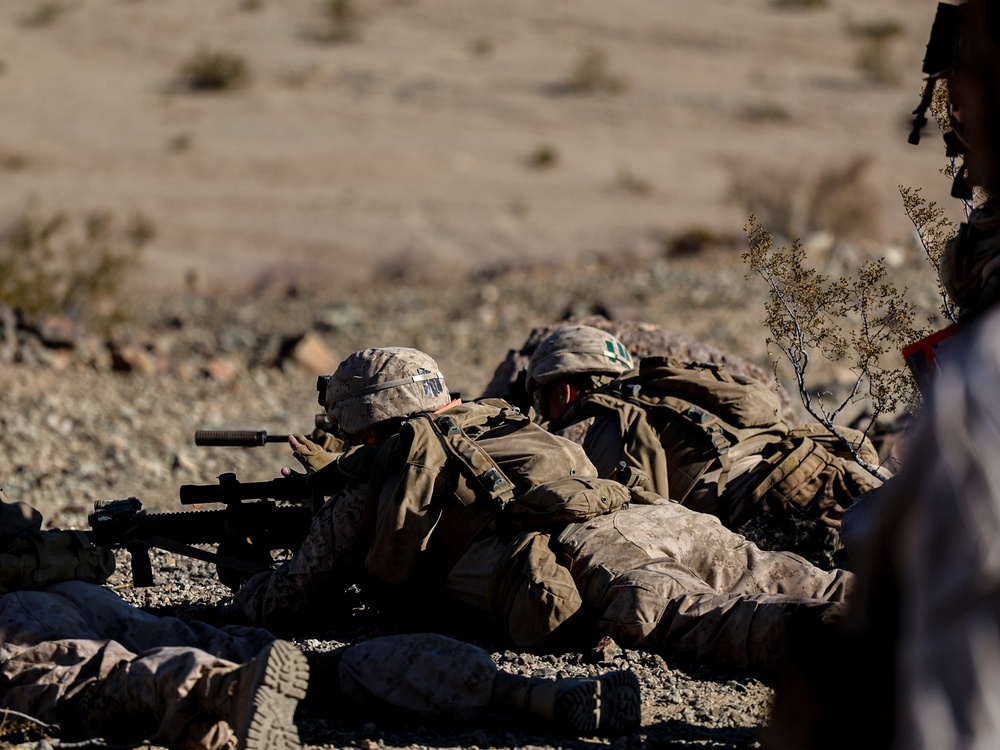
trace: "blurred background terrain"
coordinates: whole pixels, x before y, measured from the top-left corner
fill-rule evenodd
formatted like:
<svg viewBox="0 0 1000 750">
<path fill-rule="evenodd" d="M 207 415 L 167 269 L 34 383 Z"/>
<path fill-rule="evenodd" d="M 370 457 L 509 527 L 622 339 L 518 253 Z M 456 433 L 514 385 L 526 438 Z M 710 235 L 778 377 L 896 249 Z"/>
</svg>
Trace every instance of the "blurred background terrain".
<svg viewBox="0 0 1000 750">
<path fill-rule="evenodd" d="M 920 97 L 920 67 L 935 5 L 904 0 L 516 0 L 468 4 L 459 0 L 171 0 L 21 0 L 0 6 L 0 221 L 36 206 L 40 211 L 105 212 L 144 218 L 153 235 L 144 252 L 143 284 L 176 289 L 186 281 L 228 285 L 270 278 L 307 279 L 343 289 L 397 275 L 423 281 L 455 278 L 470 269 L 608 255 L 654 256 L 683 238 L 738 241 L 750 209 L 774 231 L 806 235 L 821 231 L 906 252 L 912 230 L 901 211 L 897 185 L 921 185 L 932 200 L 947 196 L 941 143 L 932 132 L 918 149 L 906 143 L 910 113 Z"/>
</svg>

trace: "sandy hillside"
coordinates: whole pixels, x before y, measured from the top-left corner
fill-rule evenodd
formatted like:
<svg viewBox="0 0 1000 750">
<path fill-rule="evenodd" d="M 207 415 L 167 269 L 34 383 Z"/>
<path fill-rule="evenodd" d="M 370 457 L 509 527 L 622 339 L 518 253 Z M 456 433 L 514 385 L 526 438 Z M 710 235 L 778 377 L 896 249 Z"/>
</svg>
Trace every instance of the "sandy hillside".
<svg viewBox="0 0 1000 750">
<path fill-rule="evenodd" d="M 320 0 L 170 0 L 19 0 L 0 4 L 0 219 L 9 220 L 34 199 L 46 210 L 91 209 L 144 213 L 157 229 L 148 253 L 144 282 L 170 286 L 192 270 L 207 280 L 243 281 L 268 272 L 362 281 L 384 268 L 448 277 L 448 269 L 527 259 L 658 250 L 662 239 L 699 226 L 721 235 L 739 234 L 747 214 L 726 196 L 737 172 L 796 201 L 823 170 L 864 156 L 872 160 L 863 185 L 877 211 L 863 225 L 872 238 L 891 244 L 907 243 L 910 229 L 900 209 L 896 184 L 923 185 L 930 198 L 946 195 L 940 140 L 932 133 L 918 149 L 906 143 L 907 115 L 918 101 L 921 62 L 935 4 L 908 0 L 830 0 L 823 9 L 782 9 L 769 0 L 577 0 L 470 2 L 459 0 L 352 0 L 345 4 L 360 13 L 352 41 L 334 41 Z M 193 94 L 178 81 L 178 70 L 198 49 L 236 54 L 247 66 L 250 81 L 242 90 Z M 856 62 L 868 36 L 882 28 L 890 35 L 880 63 L 888 82 L 876 83 Z M 575 71 L 588 53 L 604 60 L 588 79 L 598 91 L 573 91 Z"/>
</svg>

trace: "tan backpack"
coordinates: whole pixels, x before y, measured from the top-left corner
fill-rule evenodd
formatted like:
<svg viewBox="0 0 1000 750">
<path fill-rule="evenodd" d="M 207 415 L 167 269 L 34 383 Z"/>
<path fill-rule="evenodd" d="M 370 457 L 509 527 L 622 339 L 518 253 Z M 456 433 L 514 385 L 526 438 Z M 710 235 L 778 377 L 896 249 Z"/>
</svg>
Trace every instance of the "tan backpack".
<svg viewBox="0 0 1000 750">
<path fill-rule="evenodd" d="M 617 419 L 623 401 L 638 408 L 638 422 L 633 424 L 629 439 L 663 451 L 666 457 L 671 499 L 683 502 L 701 477 L 711 469 L 719 469 L 719 492 L 724 491 L 733 454 L 737 450 L 743 455 L 782 438 L 789 430 L 781 418 L 781 403 L 776 393 L 763 383 L 730 372 L 720 365 L 694 362 L 684 363 L 662 357 L 649 357 L 642 360 L 638 372 L 587 394 L 574 404 L 574 417 L 611 416 Z"/>
</svg>

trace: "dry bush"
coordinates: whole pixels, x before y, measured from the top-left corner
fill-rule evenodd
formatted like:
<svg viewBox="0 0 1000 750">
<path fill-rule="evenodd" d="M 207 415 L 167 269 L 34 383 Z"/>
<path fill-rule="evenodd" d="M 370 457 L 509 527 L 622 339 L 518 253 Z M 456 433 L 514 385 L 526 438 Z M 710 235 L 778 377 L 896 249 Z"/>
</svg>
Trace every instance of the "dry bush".
<svg viewBox="0 0 1000 750">
<path fill-rule="evenodd" d="M 0 151 L 0 170 L 7 172 L 18 172 L 27 169 L 31 163 L 31 159 L 25 154 L 21 152 L 7 151 Z"/>
<path fill-rule="evenodd" d="M 946 242 L 954 236 L 957 230 L 956 224 L 946 216 L 943 208 L 933 201 L 927 201 L 921 194 L 921 188 L 898 187 L 903 200 L 904 211 L 916 230 L 918 238 L 933 269 L 938 291 L 941 301 L 940 311 L 945 318 L 953 323 L 958 320 L 959 311 L 946 292 L 941 284 L 939 275 L 941 258 Z"/>
<path fill-rule="evenodd" d="M 925 336 L 928 331 L 916 325 L 915 307 L 906 301 L 905 293 L 886 280 L 887 270 L 883 261 L 867 261 L 853 274 L 833 278 L 807 266 L 805 252 L 797 240 L 789 246 L 775 247 L 772 236 L 751 214 L 746 229 L 749 250 L 742 257 L 751 271 L 766 282 L 769 293 L 764 322 L 769 331 L 768 346 L 775 346 L 792 367 L 801 401 L 809 414 L 839 438 L 861 464 L 878 477 L 878 468 L 868 465 L 858 456 L 857 447 L 837 429 L 836 422 L 846 407 L 866 400 L 870 416 L 865 433 L 871 430 L 880 416 L 893 413 L 902 406 L 912 409 L 920 398 L 914 380 L 897 355 L 902 347 Z M 808 381 L 810 361 L 816 356 L 847 365 L 854 378 L 844 393 L 814 392 Z"/>
<path fill-rule="evenodd" d="M 820 170 L 808 195 L 805 217 L 805 232 L 828 230 L 838 238 L 857 239 L 876 237 L 879 229 L 879 220 L 874 190 L 866 181 L 866 174 L 873 162 L 868 155 L 857 155 L 842 166 L 832 165 Z"/>
<path fill-rule="evenodd" d="M 550 169 L 556 167 L 560 160 L 560 156 L 556 147 L 550 144 L 540 144 L 527 159 L 529 166 L 538 169 Z"/>
<path fill-rule="evenodd" d="M 596 47 L 588 47 L 581 52 L 579 57 L 570 72 L 563 87 L 569 93 L 620 93 L 626 90 L 628 85 L 627 79 L 611 71 L 609 60 L 606 52 Z"/>
<path fill-rule="evenodd" d="M 693 226 L 672 235 L 660 237 L 660 242 L 663 247 L 664 256 L 670 258 L 690 257 L 699 255 L 711 247 L 725 244 L 730 239 L 722 237 L 709 228 L 701 226 Z"/>
<path fill-rule="evenodd" d="M 741 106 L 736 114 L 739 119 L 745 122 L 756 124 L 777 123 L 790 122 L 793 118 L 791 112 L 782 104 L 772 101 L 762 101 Z"/>
<path fill-rule="evenodd" d="M 637 174 L 627 167 L 622 167 L 616 171 L 615 183 L 618 187 L 630 193 L 637 195 L 649 195 L 653 193 L 654 189 L 653 183 L 648 179 Z"/>
<path fill-rule="evenodd" d="M 315 33 L 315 37 L 320 41 L 335 43 L 355 41 L 361 39 L 361 31 L 363 24 L 367 18 L 367 13 L 361 10 L 356 0 L 325 0 L 322 11 L 322 25 Z"/>
<path fill-rule="evenodd" d="M 813 10 L 826 8 L 829 4 L 828 0 L 771 0 L 771 5 L 780 9 L 803 10 Z"/>
<path fill-rule="evenodd" d="M 140 264 L 141 250 L 154 236 L 155 228 L 148 218 L 138 213 L 121 223 L 110 212 L 97 211 L 74 217 L 66 212 L 45 213 L 34 206 L 14 219 L 0 237 L 0 301 L 17 308 L 32 316 L 52 313 L 67 314 L 99 323 L 109 323 L 123 318 L 125 306 L 124 291 L 131 274 Z"/>
<path fill-rule="evenodd" d="M 880 233 L 877 195 L 866 179 L 871 160 L 867 155 L 857 155 L 845 164 L 838 162 L 807 173 L 782 167 L 755 168 L 737 161 L 729 162 L 730 178 L 728 197 L 746 213 L 755 215 L 761 225 L 784 238 L 791 239 L 819 231 L 829 231 L 838 239 L 860 240 L 877 238 Z"/>
<path fill-rule="evenodd" d="M 21 25 L 26 28 L 41 28 L 50 26 L 57 22 L 70 8 L 64 3 L 53 0 L 47 0 L 37 6 L 21 19 Z"/>
<path fill-rule="evenodd" d="M 247 85 L 250 80 L 250 70 L 246 60 L 242 56 L 224 51 L 201 48 L 179 66 L 178 77 L 182 85 L 188 89 L 202 91 L 221 91 L 238 89 Z"/>
<path fill-rule="evenodd" d="M 890 19 L 848 24 L 848 33 L 860 42 L 855 57 L 855 67 L 874 83 L 881 85 L 897 85 L 901 77 L 892 57 L 891 42 L 904 31 L 904 27 L 900 22 Z"/>
<path fill-rule="evenodd" d="M 477 38 L 470 44 L 470 52 L 477 57 L 485 57 L 491 55 L 495 50 L 495 43 L 490 37 L 482 36 Z"/>
</svg>

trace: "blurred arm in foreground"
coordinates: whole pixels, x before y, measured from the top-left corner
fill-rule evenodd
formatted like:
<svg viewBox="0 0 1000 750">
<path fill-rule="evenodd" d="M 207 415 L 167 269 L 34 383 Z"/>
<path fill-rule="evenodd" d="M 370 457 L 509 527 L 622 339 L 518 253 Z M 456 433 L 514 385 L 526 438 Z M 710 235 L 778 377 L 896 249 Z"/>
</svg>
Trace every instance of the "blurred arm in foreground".
<svg viewBox="0 0 1000 750">
<path fill-rule="evenodd" d="M 859 577 L 840 643 L 821 654 L 800 650 L 799 670 L 778 690 L 769 747 L 787 749 L 861 746 L 921 750 L 944 748 L 988 748 L 1000 745 L 1000 552 L 1000 311 L 993 295 L 975 294 L 973 312 L 944 362 L 913 429 L 900 473 L 870 497 L 856 523 L 845 518 L 847 544 Z M 992 195 L 1000 195 L 1000 4 L 986 0 L 973 0 L 961 5 L 954 61 L 943 74 L 948 84 L 951 118 L 964 149 L 966 179 Z M 958 288 L 987 290 L 997 279 L 996 264 L 955 264 Z M 850 696 L 850 708 L 843 710 L 844 697 Z"/>
</svg>

